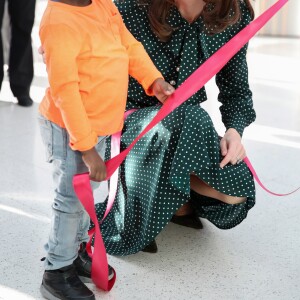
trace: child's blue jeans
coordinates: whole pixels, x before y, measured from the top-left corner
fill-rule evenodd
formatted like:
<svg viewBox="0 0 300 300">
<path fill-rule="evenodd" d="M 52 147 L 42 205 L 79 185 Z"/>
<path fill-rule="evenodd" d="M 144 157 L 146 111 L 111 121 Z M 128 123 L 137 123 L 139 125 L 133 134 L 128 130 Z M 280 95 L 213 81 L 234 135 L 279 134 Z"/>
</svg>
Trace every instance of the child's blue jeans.
<svg viewBox="0 0 300 300">
<path fill-rule="evenodd" d="M 45 270 L 55 270 L 72 264 L 78 254 L 79 245 L 83 242 L 87 242 L 89 239 L 87 232 L 90 224 L 90 219 L 82 205 L 74 193 L 72 182 L 72 178 L 76 174 L 88 172 L 88 170 L 82 159 L 82 154 L 78 151 L 73 151 L 69 146 L 69 137 L 66 129 L 60 127 L 41 116 L 40 115 L 39 120 L 42 138 L 46 148 L 46 153 L 47 161 L 53 164 L 53 177 L 55 190 L 54 201 L 52 207 L 51 227 L 48 242 L 45 246 L 47 253 L 45 264 Z M 105 149 L 105 141 L 106 137 L 98 137 L 98 143 L 95 147 L 102 158 L 104 157 Z M 93 189 L 99 184 L 92 182 Z"/>
</svg>

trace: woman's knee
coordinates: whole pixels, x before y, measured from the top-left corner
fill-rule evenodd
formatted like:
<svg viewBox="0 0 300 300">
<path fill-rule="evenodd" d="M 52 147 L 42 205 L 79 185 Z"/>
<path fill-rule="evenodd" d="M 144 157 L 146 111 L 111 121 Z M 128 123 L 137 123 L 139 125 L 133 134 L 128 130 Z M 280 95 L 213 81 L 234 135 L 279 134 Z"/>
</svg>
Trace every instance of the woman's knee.
<svg viewBox="0 0 300 300">
<path fill-rule="evenodd" d="M 190 180 L 192 190 L 202 195 L 210 197 L 218 200 L 223 202 L 227 204 L 239 204 L 245 202 L 247 198 L 245 197 L 238 197 L 227 195 L 218 191 L 193 174 L 191 174 Z"/>
<path fill-rule="evenodd" d="M 222 197 L 221 201 L 227 204 L 239 204 L 245 202 L 247 198 L 245 197 L 236 197 L 223 194 L 222 193 Z"/>
</svg>

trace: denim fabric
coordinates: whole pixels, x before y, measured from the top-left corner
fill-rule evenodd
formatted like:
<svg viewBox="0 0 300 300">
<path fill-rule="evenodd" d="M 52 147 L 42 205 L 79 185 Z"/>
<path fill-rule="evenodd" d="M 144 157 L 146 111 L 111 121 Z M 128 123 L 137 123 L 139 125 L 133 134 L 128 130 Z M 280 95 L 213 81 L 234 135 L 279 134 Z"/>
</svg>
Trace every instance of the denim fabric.
<svg viewBox="0 0 300 300">
<path fill-rule="evenodd" d="M 45 270 L 51 270 L 58 269 L 72 264 L 77 256 L 79 245 L 83 242 L 87 242 L 89 238 L 87 233 L 91 220 L 80 202 L 77 198 L 73 189 L 72 179 L 75 174 L 84 173 L 88 170 L 82 159 L 82 154 L 78 151 L 73 151 L 69 146 L 69 137 L 66 129 L 62 128 L 46 119 L 40 116 L 39 121 L 40 128 L 43 141 L 46 147 L 46 160 L 53 165 L 53 178 L 55 190 L 54 199 L 52 210 L 51 226 L 49 238 L 45 248 L 47 252 L 45 263 Z M 106 137 L 98 137 L 98 143 L 95 147 L 102 158 L 104 158 Z M 94 190 L 100 183 L 91 182 Z"/>
</svg>

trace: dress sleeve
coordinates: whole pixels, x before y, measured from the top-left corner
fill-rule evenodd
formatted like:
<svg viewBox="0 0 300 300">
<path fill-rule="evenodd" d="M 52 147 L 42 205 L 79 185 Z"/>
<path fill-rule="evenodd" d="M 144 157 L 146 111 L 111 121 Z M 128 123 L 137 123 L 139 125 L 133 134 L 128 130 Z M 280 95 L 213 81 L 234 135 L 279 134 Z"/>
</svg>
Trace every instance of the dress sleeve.
<svg viewBox="0 0 300 300">
<path fill-rule="evenodd" d="M 218 99 L 222 104 L 220 108 L 222 119 L 227 131 L 230 127 L 236 129 L 242 137 L 244 129 L 248 126 L 255 120 L 256 116 L 253 106 L 252 93 L 249 87 L 248 76 L 248 69 L 246 57 L 248 44 L 246 45 L 232 58 L 216 76 L 216 82 L 219 89 L 219 94 Z M 232 35 L 234 35 L 239 31 L 250 23 L 251 19 L 250 15 L 245 5 L 242 5 L 242 20 L 236 25 Z"/>
<path fill-rule="evenodd" d="M 72 29 L 65 25 L 60 24 L 43 26 L 40 30 L 40 34 L 41 42 L 45 52 L 47 69 L 51 95 L 55 104 L 59 109 L 63 120 L 70 137 L 70 147 L 74 150 L 84 151 L 92 148 L 97 142 L 97 134 L 93 131 L 80 95 L 78 71 L 76 60 L 80 52 L 81 42 L 76 33 Z"/>
</svg>

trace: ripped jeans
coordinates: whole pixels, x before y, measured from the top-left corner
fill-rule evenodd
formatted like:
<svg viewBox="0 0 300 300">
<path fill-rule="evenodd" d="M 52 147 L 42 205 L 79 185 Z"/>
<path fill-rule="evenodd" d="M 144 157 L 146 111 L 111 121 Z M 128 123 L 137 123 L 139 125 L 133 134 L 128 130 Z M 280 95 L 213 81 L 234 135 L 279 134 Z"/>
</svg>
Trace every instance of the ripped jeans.
<svg viewBox="0 0 300 300">
<path fill-rule="evenodd" d="M 82 159 L 82 154 L 78 151 L 73 151 L 69 145 L 69 137 L 66 129 L 62 128 L 41 116 L 40 115 L 39 120 L 40 129 L 43 141 L 46 147 L 46 152 L 47 162 L 52 163 L 53 167 L 53 178 L 55 191 L 52 209 L 51 227 L 48 241 L 45 247 L 47 254 L 45 262 L 45 270 L 55 270 L 72 264 L 78 254 L 79 245 L 83 242 L 87 242 L 89 239 L 87 232 L 90 224 L 90 219 L 87 213 L 75 194 L 72 183 L 72 179 L 75 174 L 89 172 Z M 98 143 L 95 147 L 100 156 L 104 158 L 106 136 L 98 138 Z M 91 182 L 94 190 L 100 183 Z"/>
</svg>

